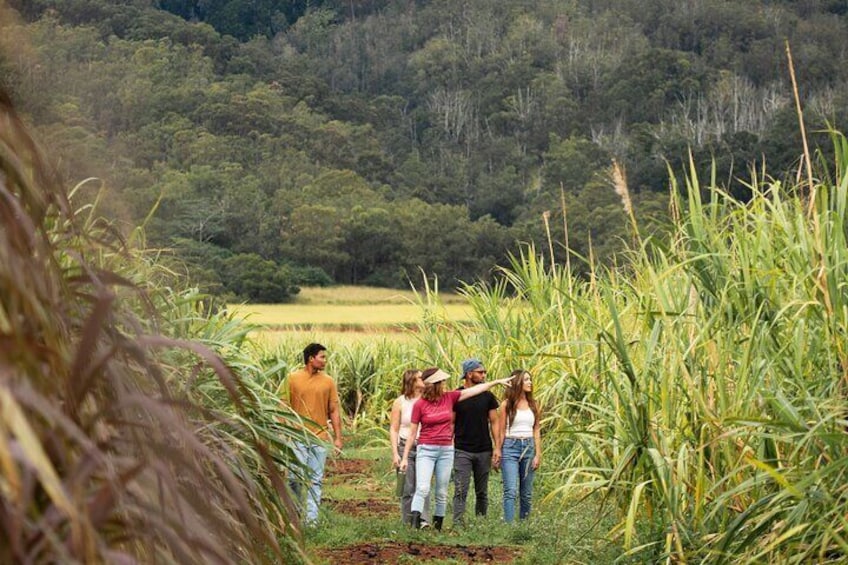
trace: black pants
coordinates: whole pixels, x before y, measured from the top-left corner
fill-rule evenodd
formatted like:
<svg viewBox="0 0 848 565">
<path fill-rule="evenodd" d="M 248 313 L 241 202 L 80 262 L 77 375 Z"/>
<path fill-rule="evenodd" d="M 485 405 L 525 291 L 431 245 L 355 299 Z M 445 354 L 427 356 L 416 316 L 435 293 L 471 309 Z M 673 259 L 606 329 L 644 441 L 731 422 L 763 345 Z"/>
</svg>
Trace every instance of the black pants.
<svg viewBox="0 0 848 565">
<path fill-rule="evenodd" d="M 491 451 L 475 453 L 456 449 L 454 457 L 454 482 L 455 492 L 453 500 L 453 523 L 461 523 L 465 512 L 467 495 L 473 473 L 476 500 L 475 514 L 485 516 L 488 508 L 488 478 L 491 467 L 492 455 Z"/>
</svg>

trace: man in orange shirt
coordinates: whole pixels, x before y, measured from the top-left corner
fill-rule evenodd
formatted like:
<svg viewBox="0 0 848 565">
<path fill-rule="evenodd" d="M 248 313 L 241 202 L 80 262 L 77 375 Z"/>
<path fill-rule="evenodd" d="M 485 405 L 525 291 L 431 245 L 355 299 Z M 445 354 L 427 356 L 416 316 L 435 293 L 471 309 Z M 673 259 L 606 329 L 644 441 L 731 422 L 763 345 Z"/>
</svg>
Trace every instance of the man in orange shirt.
<svg viewBox="0 0 848 565">
<path fill-rule="evenodd" d="M 336 450 L 342 450 L 342 433 L 338 394 L 334 380 L 323 371 L 326 365 L 326 348 L 319 343 L 312 343 L 303 350 L 304 368 L 294 372 L 288 376 L 288 398 L 292 409 L 303 418 L 306 428 L 315 434 L 318 439 L 311 442 L 295 442 L 293 449 L 297 458 L 304 466 L 306 476 L 302 478 L 307 485 L 306 509 L 304 520 L 306 525 L 314 525 L 318 518 L 318 509 L 320 504 L 324 471 L 327 454 L 327 443 L 332 439 Z M 302 485 L 300 479 L 291 480 L 291 487 L 297 500 L 300 501 Z M 333 430 L 333 438 L 329 435 L 328 420 Z"/>
</svg>

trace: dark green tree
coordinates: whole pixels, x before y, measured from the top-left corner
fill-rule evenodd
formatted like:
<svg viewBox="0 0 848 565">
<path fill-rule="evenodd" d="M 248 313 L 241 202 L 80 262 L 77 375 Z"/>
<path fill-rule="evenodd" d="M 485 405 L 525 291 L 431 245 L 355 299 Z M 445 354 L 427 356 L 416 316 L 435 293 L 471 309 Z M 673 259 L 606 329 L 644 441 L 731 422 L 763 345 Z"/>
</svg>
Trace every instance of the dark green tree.
<svg viewBox="0 0 848 565">
<path fill-rule="evenodd" d="M 238 299 L 261 303 L 273 303 L 284 302 L 299 292 L 299 288 L 293 284 L 292 276 L 286 267 L 282 267 L 272 261 L 263 259 L 257 254 L 250 253 L 232 255 L 222 261 L 222 278 L 225 290 L 233 294 Z"/>
</svg>

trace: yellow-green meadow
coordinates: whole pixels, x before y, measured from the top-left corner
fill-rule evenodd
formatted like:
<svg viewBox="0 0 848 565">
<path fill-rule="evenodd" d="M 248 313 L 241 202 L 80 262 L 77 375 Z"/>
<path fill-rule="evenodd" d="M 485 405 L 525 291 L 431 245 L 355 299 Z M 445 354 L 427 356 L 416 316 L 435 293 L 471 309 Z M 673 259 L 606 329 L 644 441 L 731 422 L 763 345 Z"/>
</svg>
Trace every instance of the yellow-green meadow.
<svg viewBox="0 0 848 565">
<path fill-rule="evenodd" d="M 250 333 L 250 337 L 257 345 L 266 350 L 274 350 L 284 345 L 296 349 L 301 348 L 306 344 L 316 342 L 323 344 L 333 351 L 342 346 L 359 346 L 386 341 L 402 344 L 414 341 L 415 334 L 411 330 L 391 331 L 382 332 L 373 328 L 367 331 L 349 331 L 312 329 L 308 330 L 292 329 L 264 329 Z"/>
<path fill-rule="evenodd" d="M 293 300 L 290 305 L 320 304 L 324 305 L 383 304 L 401 304 L 405 305 L 418 303 L 421 295 L 412 289 L 404 290 L 364 286 L 338 285 L 326 287 L 303 287 Z M 442 292 L 438 294 L 440 302 L 444 304 L 465 304 L 466 300 L 462 295 L 452 293 Z"/>
<path fill-rule="evenodd" d="M 320 304 L 246 304 L 228 306 L 238 317 L 242 317 L 253 323 L 278 328 L 313 328 L 317 326 L 324 326 L 334 328 L 348 328 L 356 330 L 390 330 L 415 323 L 421 318 L 421 307 L 414 304 L 350 304 L 342 305 Z M 452 321 L 463 321 L 471 319 L 469 306 L 451 304 L 442 306 L 444 317 Z"/>
<path fill-rule="evenodd" d="M 228 309 L 238 317 L 274 330 L 329 331 L 380 333 L 394 332 L 414 326 L 422 317 L 422 306 L 412 291 L 402 291 L 369 287 L 342 287 L 304 288 L 294 302 L 285 304 L 250 304 L 228 305 Z M 439 305 L 434 307 L 439 316 L 452 322 L 460 322 L 472 319 L 472 309 L 460 295 L 441 295 Z"/>
</svg>

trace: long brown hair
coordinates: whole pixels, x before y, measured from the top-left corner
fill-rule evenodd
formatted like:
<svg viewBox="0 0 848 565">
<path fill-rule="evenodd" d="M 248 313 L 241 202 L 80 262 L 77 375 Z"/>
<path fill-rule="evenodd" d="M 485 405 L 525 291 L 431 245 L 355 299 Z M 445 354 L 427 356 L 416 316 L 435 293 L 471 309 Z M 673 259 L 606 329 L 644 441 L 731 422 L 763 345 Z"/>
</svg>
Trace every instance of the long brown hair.
<svg viewBox="0 0 848 565">
<path fill-rule="evenodd" d="M 530 375 L 529 371 L 522 369 L 517 369 L 510 374 L 512 378 L 507 387 L 505 397 L 505 412 L 507 419 L 507 428 L 512 426 L 517 410 L 517 405 L 523 391 L 523 382 L 525 374 Z M 540 409 L 534 398 L 533 398 L 532 390 L 525 393 L 525 397 L 529 407 L 532 411 L 537 423 L 540 419 Z"/>
<path fill-rule="evenodd" d="M 434 384 L 426 383 L 426 378 L 436 373 L 439 369 L 436 367 L 432 367 L 422 371 L 422 379 L 425 379 L 425 387 L 422 396 L 423 399 L 432 402 L 438 401 L 444 395 L 444 388 L 445 380 Z"/>
<path fill-rule="evenodd" d="M 402 378 L 402 386 L 401 393 L 405 398 L 409 399 L 413 397 L 415 390 L 415 385 L 417 377 L 421 372 L 419 369 L 409 369 L 404 372 Z"/>
</svg>

